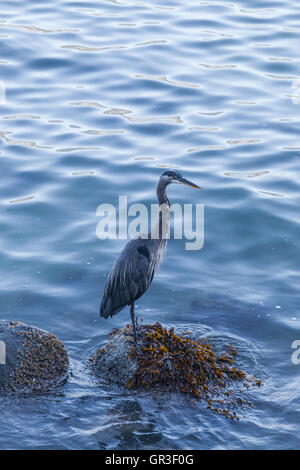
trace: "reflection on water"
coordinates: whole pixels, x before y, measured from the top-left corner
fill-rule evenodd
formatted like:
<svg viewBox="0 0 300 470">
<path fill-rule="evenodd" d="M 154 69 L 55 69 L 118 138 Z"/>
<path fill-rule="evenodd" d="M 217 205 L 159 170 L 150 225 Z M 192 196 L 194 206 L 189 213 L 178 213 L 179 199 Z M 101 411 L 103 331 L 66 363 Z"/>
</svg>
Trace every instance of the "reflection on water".
<svg viewBox="0 0 300 470">
<path fill-rule="evenodd" d="M 20 320 L 54 332 L 66 343 L 71 359 L 70 381 L 55 395 L 16 398 L 0 397 L 1 424 L 0 448 L 79 448 L 122 449 L 299 448 L 299 367 L 291 363 L 292 342 L 299 339 L 299 152 L 299 69 L 298 46 L 300 30 L 297 23 L 300 7 L 297 1 L 283 2 L 238 0 L 234 3 L 167 0 L 162 3 L 127 0 L 36 2 L 18 0 L 13 3 L 4 0 L 0 22 L 0 157 L 2 178 L 0 187 L 1 275 L 1 316 L 11 320 Z M 148 292 L 138 302 L 137 314 L 147 322 L 159 321 L 177 331 L 189 330 L 197 337 L 211 337 L 217 344 L 230 343 L 238 348 L 241 368 L 262 378 L 265 386 L 250 399 L 256 404 L 237 425 L 211 413 L 203 405 L 182 397 L 139 392 L 134 394 L 93 378 L 88 369 L 88 357 L 106 342 L 110 329 L 123 326 L 130 320 L 127 310 L 106 321 L 99 319 L 98 311 L 106 276 L 124 241 L 96 239 L 96 208 L 103 203 L 116 204 L 120 195 L 127 195 L 130 202 L 156 203 L 155 186 L 163 168 L 177 168 L 205 189 L 199 194 L 185 188 L 168 189 L 171 202 L 205 204 L 205 244 L 200 252 L 185 251 L 182 240 L 170 240 L 164 263 Z"/>
</svg>

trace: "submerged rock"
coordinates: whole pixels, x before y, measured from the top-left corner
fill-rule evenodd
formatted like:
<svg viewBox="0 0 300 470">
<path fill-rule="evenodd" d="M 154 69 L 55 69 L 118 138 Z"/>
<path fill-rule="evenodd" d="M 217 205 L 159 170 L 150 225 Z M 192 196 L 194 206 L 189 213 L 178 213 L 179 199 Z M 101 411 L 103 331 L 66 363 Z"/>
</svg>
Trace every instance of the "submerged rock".
<svg viewBox="0 0 300 470">
<path fill-rule="evenodd" d="M 105 347 L 98 350 L 90 360 L 93 371 L 99 373 L 107 379 L 130 388 L 140 388 L 178 391 L 196 399 L 206 402 L 208 408 L 217 413 L 233 419 L 239 419 L 237 411 L 253 405 L 245 397 L 245 391 L 251 386 L 261 386 L 261 381 L 252 376 L 250 377 L 243 371 L 234 366 L 237 351 L 231 346 L 226 344 L 222 351 L 216 351 L 208 340 L 193 340 L 186 336 L 180 336 L 175 333 L 173 328 L 168 330 L 162 327 L 159 322 L 154 325 L 147 325 L 139 326 L 137 330 L 139 338 L 140 352 L 135 347 L 132 335 L 132 329 L 130 325 L 120 330 L 114 330 L 109 341 Z"/>
<path fill-rule="evenodd" d="M 65 380 L 67 374 L 69 361 L 67 352 L 62 342 L 53 334 L 18 321 L 14 321 L 0 320 L 0 390 L 4 391 L 21 392 L 42 392 L 47 391 L 61 383 Z"/>
</svg>

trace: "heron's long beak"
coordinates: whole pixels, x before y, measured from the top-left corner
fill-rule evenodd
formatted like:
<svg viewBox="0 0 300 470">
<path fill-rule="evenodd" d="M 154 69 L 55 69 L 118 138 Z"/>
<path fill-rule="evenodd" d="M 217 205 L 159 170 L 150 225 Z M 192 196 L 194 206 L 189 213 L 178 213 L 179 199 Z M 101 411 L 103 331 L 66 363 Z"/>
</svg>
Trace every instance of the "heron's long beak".
<svg viewBox="0 0 300 470">
<path fill-rule="evenodd" d="M 184 178 L 178 178 L 178 182 L 192 187 L 197 189 L 201 190 L 202 188 L 190 181 Z"/>
</svg>

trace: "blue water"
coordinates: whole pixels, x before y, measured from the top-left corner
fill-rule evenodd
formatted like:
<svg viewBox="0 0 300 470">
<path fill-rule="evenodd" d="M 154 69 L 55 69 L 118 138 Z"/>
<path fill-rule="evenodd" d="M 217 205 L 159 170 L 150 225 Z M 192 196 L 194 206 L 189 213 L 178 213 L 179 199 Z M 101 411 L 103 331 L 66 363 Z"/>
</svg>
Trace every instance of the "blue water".
<svg viewBox="0 0 300 470">
<path fill-rule="evenodd" d="M 300 366 L 292 363 L 292 342 L 300 339 L 299 291 L 300 281 L 299 227 L 300 188 L 299 183 L 299 122 L 300 118 L 299 1 L 251 0 L 204 2 L 107 0 L 103 1 L 3 1 L 0 23 L 0 140 L 1 318 L 22 321 L 53 332 L 66 344 L 71 362 L 69 380 L 57 393 L 38 397 L 0 397 L 0 447 L 7 449 L 286 449 L 299 448 L 300 414 L 299 380 Z M 126 309 L 110 320 L 99 319 L 98 310 L 107 273 L 125 242 L 121 240 L 98 240 L 96 208 L 101 203 L 117 204 L 119 195 L 128 195 L 128 204 L 155 202 L 155 185 L 164 167 L 174 167 L 204 188 L 201 193 L 187 187 L 169 187 L 170 202 L 205 204 L 205 243 L 202 251 L 185 251 L 184 240 L 170 240 L 165 261 L 148 292 L 138 302 L 137 314 L 147 322 L 161 321 L 163 325 L 236 345 L 243 369 L 263 379 L 264 387 L 251 393 L 255 408 L 245 411 L 240 422 L 232 422 L 183 397 L 130 392 L 93 379 L 87 367 L 88 357 L 108 340 L 110 329 L 126 325 L 130 318 Z"/>
</svg>

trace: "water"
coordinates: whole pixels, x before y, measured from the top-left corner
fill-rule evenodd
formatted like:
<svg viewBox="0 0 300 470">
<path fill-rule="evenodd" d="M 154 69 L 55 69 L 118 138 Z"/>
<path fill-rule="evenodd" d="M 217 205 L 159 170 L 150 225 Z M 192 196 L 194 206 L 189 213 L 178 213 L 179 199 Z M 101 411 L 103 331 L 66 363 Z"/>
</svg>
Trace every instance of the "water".
<svg viewBox="0 0 300 470">
<path fill-rule="evenodd" d="M 299 292 L 299 155 L 299 37 L 299 2 L 268 1 L 202 2 L 110 0 L 101 1 L 3 1 L 0 24 L 1 134 L 0 228 L 1 232 L 1 318 L 19 320 L 54 332 L 67 346 L 71 362 L 69 381 L 57 393 L 38 397 L 0 398 L 1 427 L 0 448 L 135 449 L 228 449 L 299 448 L 299 366 L 292 363 L 292 341 L 300 339 Z M 139 300 L 137 312 L 147 322 L 161 321 L 165 325 L 236 345 L 243 368 L 263 379 L 264 387 L 251 396 L 256 408 L 244 412 L 240 422 L 231 422 L 182 397 L 134 393 L 95 381 L 86 367 L 88 357 L 100 346 L 104 345 L 112 328 L 124 326 L 130 319 L 127 309 L 106 322 L 97 315 L 106 275 L 125 241 L 119 240 L 100 241 L 96 236 L 96 207 L 102 203 L 117 203 L 119 195 L 128 195 L 128 202 L 155 202 L 155 186 L 163 167 L 175 167 L 205 189 L 201 193 L 187 187 L 169 187 L 170 202 L 205 204 L 205 247 L 198 252 L 186 251 L 182 240 L 170 240 L 164 265 L 148 292 Z"/>
</svg>

